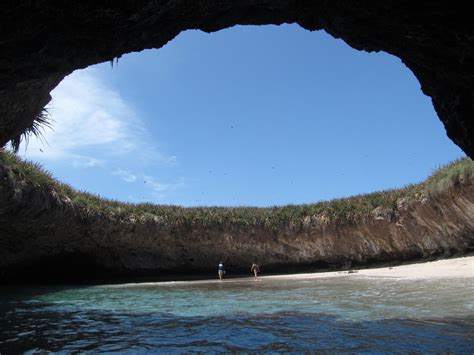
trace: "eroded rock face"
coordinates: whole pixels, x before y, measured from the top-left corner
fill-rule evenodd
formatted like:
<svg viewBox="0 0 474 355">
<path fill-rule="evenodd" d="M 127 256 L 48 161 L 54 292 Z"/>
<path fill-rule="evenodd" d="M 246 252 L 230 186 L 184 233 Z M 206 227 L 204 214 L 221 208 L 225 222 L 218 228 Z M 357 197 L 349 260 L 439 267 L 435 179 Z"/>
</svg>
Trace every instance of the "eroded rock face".
<svg viewBox="0 0 474 355">
<path fill-rule="evenodd" d="M 463 254 L 474 250 L 474 178 L 464 179 L 452 188 L 433 197 L 419 196 L 409 201 L 401 198 L 393 209 L 376 208 L 372 213 L 351 223 L 341 224 L 335 223 L 324 213 L 302 217 L 300 221 L 273 225 L 244 223 L 236 224 L 221 222 L 205 226 L 202 219 L 168 221 L 164 216 L 126 215 L 104 214 L 76 205 L 67 198 L 56 193 L 54 189 L 44 188 L 29 181 L 0 160 L 0 281 L 60 277 L 67 280 L 78 277 L 90 280 L 103 273 L 107 277 L 111 276 L 152 275 L 156 277 L 180 274 L 214 274 L 218 262 L 223 259 L 229 273 L 248 272 L 252 261 L 258 262 L 266 272 L 282 272 L 324 269 L 346 269 L 352 266 Z"/>
<path fill-rule="evenodd" d="M 400 58 L 416 75 L 424 93 L 432 98 L 434 107 L 445 126 L 448 136 L 474 159 L 474 28 L 468 2 L 425 2 L 390 0 L 383 1 L 309 0 L 180 0 L 118 1 L 100 0 L 88 2 L 72 1 L 67 2 L 35 1 L 10 1 L 1 3 L 0 60 L 0 147 L 30 127 L 35 117 L 50 100 L 49 92 L 67 75 L 74 70 L 112 59 L 129 52 L 152 48 L 160 48 L 183 30 L 196 29 L 212 32 L 238 24 L 270 24 L 297 23 L 309 30 L 324 30 L 359 50 L 388 52 Z"/>
</svg>

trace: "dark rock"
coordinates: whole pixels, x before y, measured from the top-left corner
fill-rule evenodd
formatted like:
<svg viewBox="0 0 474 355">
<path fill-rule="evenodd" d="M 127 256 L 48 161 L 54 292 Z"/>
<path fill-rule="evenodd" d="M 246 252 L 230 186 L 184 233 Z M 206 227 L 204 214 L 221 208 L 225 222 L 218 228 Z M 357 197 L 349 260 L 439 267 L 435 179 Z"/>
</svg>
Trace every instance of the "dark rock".
<svg viewBox="0 0 474 355">
<path fill-rule="evenodd" d="M 209 33 L 238 24 L 249 25 L 296 23 L 309 30 L 325 30 L 336 38 L 341 38 L 355 49 L 369 51 L 384 51 L 400 58 L 413 72 L 420 82 L 422 91 L 431 98 L 435 109 L 443 123 L 450 138 L 474 159 L 474 30 L 469 2 L 427 2 L 388 0 L 384 1 L 366 0 L 351 1 L 341 0 L 243 0 L 121 1 L 98 0 L 53 2 L 44 0 L 28 1 L 5 0 L 0 6 L 0 54 L 0 147 L 26 130 L 50 99 L 50 91 L 67 75 L 76 69 L 84 68 L 96 63 L 114 60 L 127 53 L 148 48 L 160 48 L 182 31 L 189 29 L 200 29 Z"/>
</svg>

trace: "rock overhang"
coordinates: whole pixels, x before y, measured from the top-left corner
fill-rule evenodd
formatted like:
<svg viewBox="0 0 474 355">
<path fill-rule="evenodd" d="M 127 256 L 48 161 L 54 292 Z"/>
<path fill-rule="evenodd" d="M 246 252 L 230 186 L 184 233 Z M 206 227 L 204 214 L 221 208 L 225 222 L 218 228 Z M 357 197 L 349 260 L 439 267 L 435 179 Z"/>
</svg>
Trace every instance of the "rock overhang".
<svg viewBox="0 0 474 355">
<path fill-rule="evenodd" d="M 324 30 L 336 38 L 340 38 L 357 50 L 384 51 L 399 57 L 413 72 L 419 81 L 423 92 L 432 98 L 433 105 L 449 136 L 469 157 L 474 158 L 474 28 L 466 5 L 446 2 L 435 3 L 388 1 L 362 1 L 292 0 L 288 1 L 266 0 L 232 0 L 131 1 L 114 2 L 103 0 L 88 3 L 68 2 L 50 2 L 45 0 L 32 2 L 5 1 L 1 6 L 1 18 L 4 30 L 0 36 L 0 47 L 3 57 L 0 63 L 0 147 L 29 129 L 51 98 L 49 93 L 62 79 L 73 71 L 101 62 L 112 60 L 126 53 L 161 47 L 184 30 L 195 29 L 211 32 L 237 25 L 252 25 L 296 23 L 309 30 Z"/>
</svg>

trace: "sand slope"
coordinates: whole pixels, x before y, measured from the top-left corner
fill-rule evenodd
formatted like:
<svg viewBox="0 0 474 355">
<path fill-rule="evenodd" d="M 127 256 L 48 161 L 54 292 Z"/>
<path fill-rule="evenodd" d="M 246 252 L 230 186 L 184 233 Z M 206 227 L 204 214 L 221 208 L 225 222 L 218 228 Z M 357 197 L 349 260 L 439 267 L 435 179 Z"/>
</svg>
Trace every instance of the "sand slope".
<svg viewBox="0 0 474 355">
<path fill-rule="evenodd" d="M 372 269 L 354 270 L 354 274 L 346 271 L 288 275 L 264 276 L 261 278 L 276 279 L 304 279 L 336 277 L 345 277 L 362 276 L 380 278 L 424 279 L 439 278 L 474 278 L 474 256 L 469 256 L 457 258 L 449 259 L 391 267 L 376 268 Z"/>
</svg>

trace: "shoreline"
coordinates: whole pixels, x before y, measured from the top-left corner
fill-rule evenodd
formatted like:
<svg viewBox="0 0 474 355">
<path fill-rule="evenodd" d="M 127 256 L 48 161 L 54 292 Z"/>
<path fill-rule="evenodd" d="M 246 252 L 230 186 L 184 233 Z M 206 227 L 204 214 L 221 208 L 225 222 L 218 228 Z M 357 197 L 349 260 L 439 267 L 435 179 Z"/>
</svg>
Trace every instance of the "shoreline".
<svg viewBox="0 0 474 355">
<path fill-rule="evenodd" d="M 416 279 L 458 278 L 474 278 L 474 256 L 469 256 L 415 263 L 389 267 L 385 267 L 361 269 L 355 269 L 352 271 L 339 271 L 319 273 L 312 273 L 285 275 L 262 276 L 262 278 L 271 279 L 313 279 L 352 276 L 362 276 L 371 278 Z"/>
<path fill-rule="evenodd" d="M 415 263 L 389 267 L 385 267 L 361 269 L 356 269 L 349 271 L 339 271 L 308 273 L 259 276 L 256 281 L 253 276 L 243 277 L 233 277 L 221 280 L 217 279 L 163 281 L 147 282 L 133 282 L 109 285 L 100 285 L 100 287 L 114 287 L 176 285 L 182 284 L 191 285 L 196 285 L 214 283 L 222 284 L 231 283 L 242 282 L 290 280 L 313 280 L 331 278 L 360 277 L 376 279 L 413 280 L 420 279 L 429 280 L 433 279 L 474 278 L 474 255 L 469 256 Z"/>
</svg>

